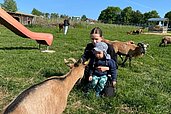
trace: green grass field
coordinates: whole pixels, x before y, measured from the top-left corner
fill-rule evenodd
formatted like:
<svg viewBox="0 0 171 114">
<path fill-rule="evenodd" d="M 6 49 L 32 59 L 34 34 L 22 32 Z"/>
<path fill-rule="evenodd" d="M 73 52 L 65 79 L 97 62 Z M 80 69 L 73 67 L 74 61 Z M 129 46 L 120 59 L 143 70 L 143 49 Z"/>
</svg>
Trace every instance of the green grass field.
<svg viewBox="0 0 171 114">
<path fill-rule="evenodd" d="M 171 45 L 164 47 L 158 47 L 161 40 L 162 36 L 156 35 L 127 35 L 126 32 L 135 29 L 135 27 L 123 26 L 119 26 L 106 24 L 102 24 L 90 25 L 83 24 L 75 28 L 70 28 L 66 36 L 59 32 L 57 28 L 41 27 L 28 27 L 31 31 L 52 33 L 54 36 L 54 40 L 52 45 L 49 49 L 57 51 L 54 53 L 41 53 L 38 49 L 38 45 L 36 41 L 21 37 L 14 34 L 14 33 L 2 26 L 0 26 L 0 111 L 15 97 L 22 91 L 32 85 L 42 81 L 51 76 L 58 75 L 62 75 L 68 72 L 69 68 L 64 64 L 64 58 L 72 57 L 77 59 L 80 58 L 83 53 L 85 47 L 88 42 L 90 42 L 89 33 L 93 27 L 98 26 L 103 30 L 103 34 L 106 39 L 113 40 L 119 40 L 123 41 L 132 40 L 136 43 L 141 42 L 148 43 L 149 45 L 146 55 L 141 58 L 134 58 L 132 61 L 132 68 L 129 67 L 127 62 L 125 67 L 119 67 L 118 72 L 117 95 L 111 98 L 97 98 L 92 94 L 86 98 L 84 94 L 79 90 L 74 87 L 69 96 L 68 100 L 68 104 L 64 114 L 125 114 L 129 113 L 154 114 L 167 114 L 171 113 L 171 50 Z M 42 50 L 46 48 L 45 46 L 42 46 Z M 118 62 L 121 62 L 120 58 Z"/>
</svg>

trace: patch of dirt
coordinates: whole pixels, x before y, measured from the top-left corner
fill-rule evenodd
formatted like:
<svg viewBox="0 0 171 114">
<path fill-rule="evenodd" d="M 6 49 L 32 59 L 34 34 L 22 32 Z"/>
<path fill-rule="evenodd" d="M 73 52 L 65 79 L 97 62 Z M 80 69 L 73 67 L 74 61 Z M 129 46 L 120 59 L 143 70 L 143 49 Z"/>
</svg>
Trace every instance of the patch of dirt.
<svg viewBox="0 0 171 114">
<path fill-rule="evenodd" d="M 171 33 L 161 33 L 151 32 L 147 32 L 146 33 L 142 33 L 142 34 L 146 34 L 159 35 L 171 35 Z"/>
<path fill-rule="evenodd" d="M 4 99 L 5 94 L 1 87 L 0 88 L 0 114 L 1 114 L 1 111 L 3 110 L 4 104 L 5 106 L 3 99 L 4 101 L 3 97 Z"/>
<path fill-rule="evenodd" d="M 0 101 L 1 101 L 4 95 L 4 92 L 2 88 L 0 86 Z"/>
<path fill-rule="evenodd" d="M 116 107 L 117 110 L 118 108 L 121 113 L 130 113 L 128 114 L 133 113 L 137 113 L 137 109 L 136 111 L 133 107 L 129 107 L 125 104 L 121 105 L 120 107 Z"/>
<path fill-rule="evenodd" d="M 83 107 L 88 109 L 89 110 L 95 110 L 93 108 L 82 104 L 80 100 L 72 104 L 72 107 L 76 109 L 80 107 Z"/>
</svg>

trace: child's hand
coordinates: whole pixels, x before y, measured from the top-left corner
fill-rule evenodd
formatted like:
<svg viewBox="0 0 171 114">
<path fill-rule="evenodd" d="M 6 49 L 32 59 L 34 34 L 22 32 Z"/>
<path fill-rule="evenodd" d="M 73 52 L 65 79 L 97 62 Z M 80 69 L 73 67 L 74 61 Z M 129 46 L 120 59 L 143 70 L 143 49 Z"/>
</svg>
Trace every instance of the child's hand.
<svg viewBox="0 0 171 114">
<path fill-rule="evenodd" d="M 89 76 L 89 81 L 92 81 L 92 76 Z"/>
<path fill-rule="evenodd" d="M 109 70 L 109 67 L 103 66 L 99 66 L 97 67 L 98 71 L 99 71 L 103 72 Z"/>
</svg>

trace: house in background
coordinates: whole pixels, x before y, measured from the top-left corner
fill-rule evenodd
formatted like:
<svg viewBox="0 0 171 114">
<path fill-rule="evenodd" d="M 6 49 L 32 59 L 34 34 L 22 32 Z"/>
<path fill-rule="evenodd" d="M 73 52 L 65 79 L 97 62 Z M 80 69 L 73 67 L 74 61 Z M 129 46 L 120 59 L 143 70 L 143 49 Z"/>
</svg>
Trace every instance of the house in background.
<svg viewBox="0 0 171 114">
<path fill-rule="evenodd" d="M 167 33 L 169 23 L 169 19 L 167 18 L 152 18 L 148 19 L 148 25 L 149 23 L 148 30 L 150 32 L 154 32 L 163 33 Z"/>
<path fill-rule="evenodd" d="M 21 24 L 26 25 L 34 24 L 35 22 L 35 16 L 30 14 L 26 14 L 19 12 L 6 12 L 9 14 L 14 18 L 21 23 Z"/>
<path fill-rule="evenodd" d="M 71 19 L 73 21 L 80 21 L 81 19 L 81 17 L 79 16 L 72 16 Z"/>
</svg>

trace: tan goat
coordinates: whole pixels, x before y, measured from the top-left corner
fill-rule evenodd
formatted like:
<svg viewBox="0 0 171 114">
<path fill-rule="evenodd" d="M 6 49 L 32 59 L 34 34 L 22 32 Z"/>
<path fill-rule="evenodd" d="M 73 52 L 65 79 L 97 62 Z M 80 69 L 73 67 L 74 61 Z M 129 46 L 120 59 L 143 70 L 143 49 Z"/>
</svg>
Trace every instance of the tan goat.
<svg viewBox="0 0 171 114">
<path fill-rule="evenodd" d="M 162 39 L 160 44 L 158 45 L 161 46 L 162 46 L 163 43 L 165 47 L 167 44 L 171 44 L 171 36 L 164 36 Z"/>
<path fill-rule="evenodd" d="M 129 66 L 131 66 L 131 61 L 132 57 L 136 57 L 141 56 L 144 54 L 145 54 L 146 49 L 148 45 L 149 44 L 139 43 L 137 44 L 139 45 L 134 44 L 134 42 L 132 41 L 128 41 L 124 42 L 120 41 L 112 41 L 104 39 L 103 42 L 104 42 L 108 43 L 112 45 L 115 51 L 115 53 L 117 53 L 122 60 L 123 61 L 121 65 L 121 66 L 125 66 L 125 63 L 129 57 Z M 123 55 L 126 56 L 124 60 L 123 59 L 122 57 Z"/>
<path fill-rule="evenodd" d="M 144 29 L 145 28 L 140 28 L 136 30 L 134 30 L 127 32 L 128 36 L 130 34 L 134 35 L 143 33 Z"/>
<path fill-rule="evenodd" d="M 109 40 L 103 39 L 103 42 L 108 43 L 113 46 L 113 47 L 115 51 L 115 53 L 117 53 L 122 60 L 123 62 L 122 54 L 118 53 L 120 52 L 124 52 L 125 48 L 127 48 L 127 44 L 128 45 L 132 44 L 135 45 L 133 40 L 132 42 L 131 40 L 129 41 L 124 42 L 116 40 L 115 41 L 111 41 Z M 126 53 L 126 52 L 125 51 L 125 53 Z"/>
<path fill-rule="evenodd" d="M 85 67 L 88 63 L 87 64 L 83 64 L 81 59 L 74 64 L 73 63 L 72 69 L 65 75 L 60 78 L 58 78 L 62 76 L 55 76 L 48 79 L 42 82 L 32 86 L 29 88 L 25 90 L 16 98 L 8 105 L 3 114 L 60 114 L 65 110 L 67 103 L 67 99 L 70 92 L 73 87 L 79 78 L 83 78 L 81 77 L 83 76 Z"/>
<path fill-rule="evenodd" d="M 120 57 L 121 58 L 123 62 L 122 62 L 121 66 L 125 66 L 125 63 L 129 57 L 129 66 L 131 66 L 131 63 L 132 57 L 136 57 L 144 55 L 147 47 L 148 45 L 149 44 L 139 43 L 136 45 L 137 44 L 133 44 L 126 42 L 113 42 L 112 44 L 115 51 Z M 125 60 L 123 61 L 122 55 L 126 56 L 125 57 Z"/>
<path fill-rule="evenodd" d="M 64 24 L 62 23 L 60 23 L 58 24 L 59 28 L 59 32 L 62 31 L 63 27 L 64 29 Z"/>
<path fill-rule="evenodd" d="M 102 41 L 109 44 L 112 44 L 116 42 L 123 42 L 121 41 L 115 40 L 113 41 L 105 39 L 102 40 Z M 134 41 L 131 40 L 129 41 L 124 42 L 124 43 L 129 44 L 134 44 Z"/>
</svg>

